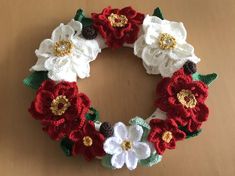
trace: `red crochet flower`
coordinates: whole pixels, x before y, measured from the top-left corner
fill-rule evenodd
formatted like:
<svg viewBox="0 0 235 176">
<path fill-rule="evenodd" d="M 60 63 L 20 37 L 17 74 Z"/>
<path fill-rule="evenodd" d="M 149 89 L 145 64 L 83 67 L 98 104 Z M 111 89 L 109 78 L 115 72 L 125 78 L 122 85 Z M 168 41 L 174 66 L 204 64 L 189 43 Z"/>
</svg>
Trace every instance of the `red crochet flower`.
<svg viewBox="0 0 235 176">
<path fill-rule="evenodd" d="M 207 120 L 209 112 L 208 107 L 204 103 L 207 97 L 208 93 L 208 87 L 203 82 L 199 81 L 193 81 L 192 76 L 185 74 L 183 68 L 175 73 L 171 78 L 164 78 L 160 83 L 157 88 L 157 94 L 161 96 L 156 101 L 156 106 L 167 113 L 168 118 L 173 118 L 179 125 L 183 126 L 187 126 L 187 129 L 191 132 L 198 130 L 203 122 Z"/>
<path fill-rule="evenodd" d="M 86 160 L 90 160 L 96 157 L 96 156 L 100 157 L 105 155 L 105 153 L 103 149 L 103 144 L 105 140 L 105 137 L 95 129 L 94 123 L 91 121 L 87 121 L 89 122 L 85 123 L 82 129 L 80 129 L 72 131 L 69 137 L 74 143 L 73 150 L 72 148 L 72 153 L 73 155 L 77 155 L 80 154 L 84 156 Z"/>
<path fill-rule="evenodd" d="M 150 132 L 148 136 L 148 141 L 149 141 L 154 144 L 154 146 L 158 154 L 162 155 L 164 153 L 165 149 L 175 149 L 176 145 L 176 141 L 182 140 L 185 139 L 186 135 L 184 132 L 178 129 L 178 125 L 176 123 L 173 119 L 165 120 L 156 119 L 152 119 L 150 122 L 151 131 Z"/>
<path fill-rule="evenodd" d="M 88 97 L 83 93 L 79 93 L 76 83 L 64 82 L 64 81 L 57 84 L 51 80 L 45 80 L 42 84 L 38 90 L 35 99 L 31 104 L 29 111 L 35 119 L 40 120 L 43 126 L 43 130 L 48 133 L 51 138 L 55 140 L 58 140 L 68 135 L 74 129 L 80 127 L 84 124 L 85 119 L 85 115 L 89 109 L 90 105 L 90 101 Z"/>
<path fill-rule="evenodd" d="M 98 13 L 92 13 L 93 23 L 94 21 L 94 26 L 100 33 L 105 40 L 108 46 L 113 48 L 117 48 L 121 47 L 124 43 L 128 43 L 129 44 L 134 43 L 137 38 L 140 28 L 139 30 L 139 25 L 143 23 L 144 18 L 144 14 L 139 13 L 130 7 L 126 7 L 120 10 L 121 9 L 113 9 L 110 7 L 103 9 L 102 13 L 96 14 Z"/>
</svg>

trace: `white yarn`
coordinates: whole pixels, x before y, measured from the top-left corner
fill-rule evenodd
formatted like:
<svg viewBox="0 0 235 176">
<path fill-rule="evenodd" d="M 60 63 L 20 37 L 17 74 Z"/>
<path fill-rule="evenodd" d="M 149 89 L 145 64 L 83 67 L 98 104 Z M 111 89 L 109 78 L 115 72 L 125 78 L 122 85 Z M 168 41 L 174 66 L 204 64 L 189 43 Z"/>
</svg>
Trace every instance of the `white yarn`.
<svg viewBox="0 0 235 176">
<path fill-rule="evenodd" d="M 100 34 L 93 40 L 86 40 L 81 35 L 82 27 L 81 23 L 72 19 L 67 25 L 61 24 L 53 31 L 51 39 L 46 39 L 40 44 L 39 48 L 35 52 L 38 58 L 38 59 L 35 65 L 31 67 L 30 71 L 48 71 L 48 77 L 55 81 L 59 81 L 63 80 L 72 82 L 77 80 L 77 76 L 82 79 L 90 76 L 90 67 L 89 63 L 94 60 L 101 51 L 101 49 L 108 48 Z M 184 27 L 183 23 L 174 22 L 166 20 L 162 20 L 155 16 L 146 15 L 138 38 L 134 44 L 124 44 L 125 47 L 134 48 L 134 54 L 143 59 L 143 65 L 148 74 L 160 74 L 164 77 L 171 77 L 173 73 L 181 68 L 186 61 L 191 61 L 197 64 L 200 60 L 194 53 L 194 48 L 186 42 L 187 33 Z M 71 54 L 61 57 L 55 56 L 53 52 L 53 47 L 56 42 L 63 39 L 70 40 L 74 47 Z M 160 33 L 168 33 L 176 39 L 176 44 L 175 48 L 167 50 L 162 50 L 159 46 L 158 41 Z"/>
<path fill-rule="evenodd" d="M 38 58 L 38 60 L 35 65 L 30 69 L 33 71 L 48 71 L 48 77 L 55 81 L 59 81 L 63 80 L 71 82 L 76 81 L 78 77 L 82 79 L 90 76 L 90 68 L 89 63 L 94 60 L 95 60 L 99 52 L 101 52 L 101 48 L 98 46 L 102 44 L 97 42 L 97 40 L 87 40 L 81 37 L 82 25 L 81 23 L 72 19 L 67 25 L 61 24 L 53 31 L 51 39 L 46 39 L 40 44 L 39 48 L 35 52 Z M 53 51 L 53 48 L 56 42 L 61 40 L 68 40 L 72 43 L 73 47 L 72 52 L 68 55 L 60 57 L 55 55 Z M 76 30 L 76 35 L 75 33 Z"/>
<path fill-rule="evenodd" d="M 186 42 L 186 38 L 187 34 L 185 29 L 183 23 L 172 22 L 167 20 L 162 20 L 155 16 L 151 16 L 147 15 L 144 20 L 143 24 L 143 28 L 144 34 L 140 36 L 137 40 L 134 45 L 134 54 L 139 57 L 143 59 L 143 64 L 148 74 L 160 74 L 164 77 L 171 77 L 173 73 L 179 69 L 183 66 L 185 62 L 189 60 L 197 64 L 200 60 L 194 53 L 194 49 L 191 45 Z M 160 48 L 158 43 L 160 34 L 165 33 L 172 35 L 176 40 L 176 44 L 175 48 L 171 49 L 164 50 Z"/>
<path fill-rule="evenodd" d="M 127 167 L 130 171 L 136 168 L 139 160 L 145 159 L 149 157 L 151 153 L 150 145 L 147 141 L 145 142 L 140 142 L 141 139 L 143 134 L 143 128 L 138 125 L 133 125 L 129 127 L 125 126 L 122 122 L 119 122 L 114 125 L 114 134 L 113 136 L 108 138 L 104 143 L 104 151 L 108 154 L 112 155 L 111 162 L 112 166 L 117 169 L 122 168 L 125 163 Z M 131 143 L 131 148 L 127 150 L 123 149 L 122 145 L 124 144 L 122 143 L 127 141 Z"/>
</svg>

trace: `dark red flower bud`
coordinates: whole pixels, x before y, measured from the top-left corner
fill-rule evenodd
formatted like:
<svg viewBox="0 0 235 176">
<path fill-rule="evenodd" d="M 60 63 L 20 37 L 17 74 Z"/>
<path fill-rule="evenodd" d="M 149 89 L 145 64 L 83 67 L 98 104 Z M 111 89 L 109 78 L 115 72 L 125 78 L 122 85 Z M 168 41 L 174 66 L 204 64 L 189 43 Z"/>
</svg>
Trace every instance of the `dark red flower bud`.
<svg viewBox="0 0 235 176">
<path fill-rule="evenodd" d="M 83 27 L 82 32 L 83 37 L 88 40 L 91 40 L 97 37 L 97 32 L 92 25 L 90 26 Z"/>
<path fill-rule="evenodd" d="M 108 122 L 103 122 L 100 127 L 100 133 L 102 133 L 106 138 L 112 136 L 114 131 L 113 126 Z"/>
</svg>

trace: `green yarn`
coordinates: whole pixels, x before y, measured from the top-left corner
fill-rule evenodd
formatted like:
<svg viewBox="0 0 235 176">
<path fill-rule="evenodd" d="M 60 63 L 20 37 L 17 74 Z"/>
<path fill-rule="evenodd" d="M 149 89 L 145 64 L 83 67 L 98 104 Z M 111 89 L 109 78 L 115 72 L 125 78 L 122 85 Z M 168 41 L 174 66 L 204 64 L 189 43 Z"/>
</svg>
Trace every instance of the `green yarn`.
<svg viewBox="0 0 235 176">
<path fill-rule="evenodd" d="M 99 119 L 99 113 L 95 108 L 91 107 L 90 107 L 89 111 L 91 111 L 86 114 L 86 119 L 89 120 L 94 121 L 98 121 Z"/>
<path fill-rule="evenodd" d="M 164 20 L 164 18 L 160 8 L 158 6 L 154 11 L 153 16 L 156 16 L 163 20 Z"/>
<path fill-rule="evenodd" d="M 89 18 L 85 17 L 84 11 L 82 9 L 78 9 L 74 18 L 74 20 L 81 22 L 83 26 L 84 27 L 92 25 L 93 22 L 91 18 Z"/>
<path fill-rule="evenodd" d="M 82 9 L 78 9 L 74 18 L 74 20 L 79 21 L 81 22 L 84 17 L 84 14 Z"/>
<path fill-rule="evenodd" d="M 153 152 L 149 158 L 142 160 L 139 161 L 139 164 L 146 167 L 150 167 L 160 162 L 162 158 L 162 155 L 159 155 L 155 152 L 157 151 Z"/>
<path fill-rule="evenodd" d="M 208 85 L 209 85 L 217 78 L 217 74 L 215 73 L 204 75 L 202 75 L 198 73 L 194 73 L 192 76 L 193 78 L 193 80 L 198 80 L 203 82 Z"/>
<path fill-rule="evenodd" d="M 199 131 L 192 132 L 188 131 L 187 128 L 188 127 L 179 126 L 179 128 L 180 130 L 185 132 L 186 134 L 186 139 L 188 139 L 192 137 L 198 136 L 202 131 L 202 129 L 197 130 Z"/>
<path fill-rule="evenodd" d="M 107 155 L 104 156 L 101 161 L 102 166 L 107 167 L 105 168 L 116 169 L 112 166 L 111 161 L 112 155 L 107 154 Z"/>
<path fill-rule="evenodd" d="M 134 118 L 133 118 L 128 122 L 132 125 L 138 125 L 142 126 L 142 127 L 147 129 L 150 130 L 150 126 L 149 125 L 145 120 L 140 117 L 136 117 Z"/>
<path fill-rule="evenodd" d="M 71 150 L 72 152 L 73 143 L 70 139 L 66 138 L 62 139 L 60 144 L 61 148 L 65 154 L 65 155 L 69 157 L 70 156 L 72 155 Z"/>
<path fill-rule="evenodd" d="M 150 129 L 150 127 L 148 123 L 143 119 L 139 117 L 136 117 L 132 119 L 128 122 L 132 125 L 138 125 L 142 127 L 143 129 L 143 133 L 142 140 L 146 140 L 147 137 L 149 133 Z"/>
<path fill-rule="evenodd" d="M 47 79 L 48 79 L 47 74 L 49 72 L 45 71 L 36 71 L 34 72 L 23 80 L 23 84 L 34 89 L 38 89 L 43 81 Z"/>
</svg>

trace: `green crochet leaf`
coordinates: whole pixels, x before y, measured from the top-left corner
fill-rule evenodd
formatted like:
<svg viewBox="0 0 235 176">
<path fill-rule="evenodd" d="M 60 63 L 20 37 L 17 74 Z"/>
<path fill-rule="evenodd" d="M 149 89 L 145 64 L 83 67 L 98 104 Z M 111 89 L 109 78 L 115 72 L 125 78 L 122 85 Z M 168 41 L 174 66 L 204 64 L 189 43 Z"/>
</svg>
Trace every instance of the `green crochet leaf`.
<svg viewBox="0 0 235 176">
<path fill-rule="evenodd" d="M 188 139 L 192 137 L 198 136 L 202 131 L 202 129 L 200 129 L 197 131 L 193 132 L 189 132 L 187 129 L 187 127 L 179 126 L 179 129 L 185 132 L 186 134 L 186 139 Z"/>
<path fill-rule="evenodd" d="M 89 18 L 85 17 L 85 15 L 82 9 L 78 9 L 74 18 L 74 20 L 79 21 L 82 23 L 83 27 L 89 26 L 92 25 L 93 22 L 91 18 Z"/>
<path fill-rule="evenodd" d="M 159 7 L 157 7 L 154 11 L 153 16 L 156 16 L 163 20 L 164 20 L 163 14 L 162 13 Z"/>
<path fill-rule="evenodd" d="M 112 156 L 108 154 L 104 156 L 101 161 L 102 166 L 107 167 L 105 168 L 116 169 L 112 166 L 111 161 Z"/>
<path fill-rule="evenodd" d="M 194 73 L 192 76 L 193 80 L 198 80 L 203 82 L 208 85 L 209 85 L 217 78 L 217 74 L 215 73 L 204 75 L 202 75 L 198 73 Z"/>
<path fill-rule="evenodd" d="M 162 155 L 158 155 L 156 152 L 156 151 L 152 153 L 150 157 L 144 160 L 140 160 L 139 163 L 141 165 L 146 167 L 150 167 L 158 163 L 162 160 Z"/>
<path fill-rule="evenodd" d="M 82 9 L 78 9 L 74 18 L 74 20 L 79 21 L 81 22 L 84 17 L 84 14 Z"/>
<path fill-rule="evenodd" d="M 132 119 L 128 122 L 132 125 L 138 125 L 142 126 L 142 127 L 147 129 L 150 130 L 150 125 L 143 119 L 139 117 L 136 117 Z"/>
<path fill-rule="evenodd" d="M 93 22 L 91 18 L 84 17 L 81 22 L 83 26 L 84 27 L 89 26 L 93 24 Z"/>
<path fill-rule="evenodd" d="M 71 156 L 72 155 L 71 150 L 72 152 L 73 142 L 67 138 L 63 138 L 65 139 L 62 139 L 60 145 L 62 149 L 66 156 Z"/>
<path fill-rule="evenodd" d="M 150 127 L 148 123 L 143 119 L 139 117 L 136 117 L 132 119 L 128 122 L 132 125 L 138 125 L 142 127 L 144 132 L 143 133 L 142 140 L 146 140 L 147 137 L 150 130 Z"/>
<path fill-rule="evenodd" d="M 94 121 L 98 121 L 99 119 L 99 113 L 95 108 L 91 107 L 90 107 L 89 111 L 86 115 L 86 119 L 89 120 Z"/>
<path fill-rule="evenodd" d="M 34 89 L 38 89 L 43 81 L 48 79 L 47 72 L 48 71 L 36 71 L 34 72 L 23 80 L 23 84 Z"/>
</svg>

